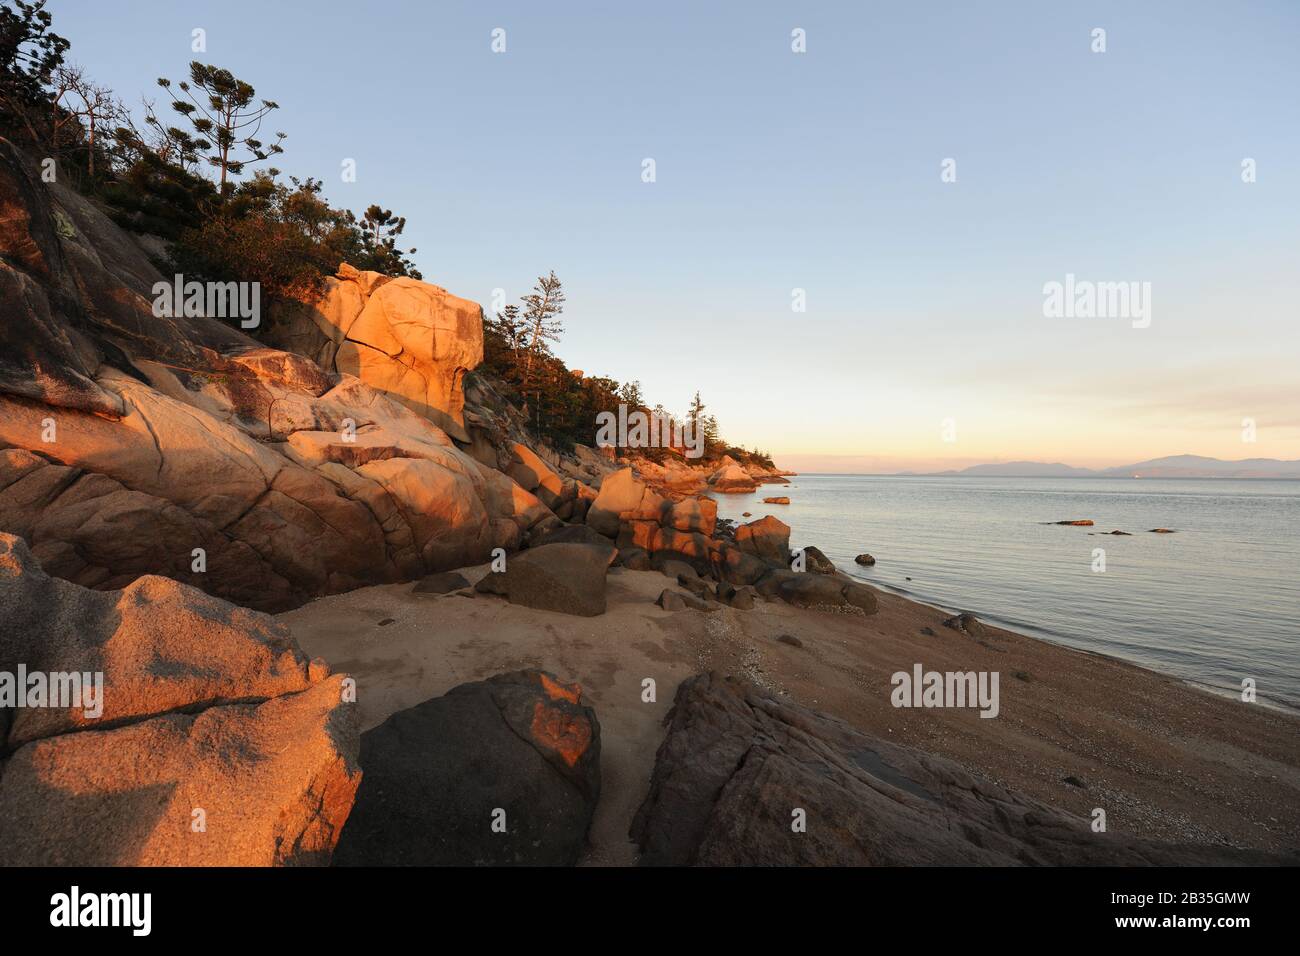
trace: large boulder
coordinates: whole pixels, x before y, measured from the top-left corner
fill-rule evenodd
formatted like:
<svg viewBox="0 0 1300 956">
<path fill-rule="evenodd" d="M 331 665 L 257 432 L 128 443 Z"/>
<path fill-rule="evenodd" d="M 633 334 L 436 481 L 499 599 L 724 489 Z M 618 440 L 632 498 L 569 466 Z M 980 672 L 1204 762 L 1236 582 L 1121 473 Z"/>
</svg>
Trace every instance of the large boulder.
<svg viewBox="0 0 1300 956">
<path fill-rule="evenodd" d="M 359 782 L 357 717 L 345 676 L 330 677 L 325 662 L 308 662 L 282 624 L 258 612 L 238 608 L 166 579 L 144 576 L 122 592 L 97 593 L 44 575 L 20 539 L 0 534 L 0 673 L 27 671 L 26 704 L 43 680 L 47 695 L 60 688 L 60 699 L 7 711 L 11 724 L 0 729 L 0 842 L 0 865 L 63 865 L 70 866 L 327 864 Z M 98 685 L 95 701 L 81 693 Z"/>
<path fill-rule="evenodd" d="M 621 520 L 651 520 L 657 522 L 661 519 L 665 503 L 663 499 L 636 476 L 629 466 L 606 476 L 602 482 L 597 496 L 590 506 L 586 518 L 587 524 L 612 539 L 619 534 Z"/>
<path fill-rule="evenodd" d="M 1177 845 L 1094 831 L 1088 822 L 970 775 L 956 763 L 861 733 L 844 722 L 732 678 L 710 673 L 689 678 L 680 684 L 666 735 L 658 751 L 649 791 L 634 820 L 630 834 L 640 847 L 642 865 L 843 865 L 847 866 L 1182 865 L 1293 863 L 1296 859 L 1225 847 Z"/>
<path fill-rule="evenodd" d="M 398 712 L 362 736 L 360 758 L 365 777 L 334 857 L 335 865 L 573 865 L 584 848 L 600 788 L 600 729 L 593 709 L 582 704 L 580 687 L 563 683 L 549 673 L 533 670 L 498 675 L 485 681 L 460 685 L 442 696 Z"/>
<path fill-rule="evenodd" d="M 211 707 L 198 713 L 171 713 L 112 729 L 79 732 L 41 739 L 22 746 L 6 761 L 0 783 L 0 864 L 22 866 L 250 866 L 327 864 L 359 783 L 354 705 L 342 704 L 342 676 L 325 679 L 305 692 L 276 697 L 262 703 Z"/>
<path fill-rule="evenodd" d="M 462 441 L 470 440 L 465 428 L 463 382 L 465 374 L 483 361 L 482 311 L 477 304 L 453 295 L 442 288 L 407 277 L 391 278 L 344 265 L 327 283 L 319 300 L 278 307 L 271 316 L 265 338 L 272 344 L 313 357 L 326 370 L 350 374 L 409 407 Z"/>
<path fill-rule="evenodd" d="M 772 566 L 756 555 L 744 550 L 727 541 L 715 541 L 711 553 L 711 561 L 714 574 L 719 580 L 735 585 L 752 585 L 757 583 L 772 570 Z"/>
<path fill-rule="evenodd" d="M 751 493 L 757 489 L 757 482 L 738 464 L 727 457 L 726 462 L 709 477 L 708 482 L 713 490 L 720 493 Z"/>
<path fill-rule="evenodd" d="M 511 604 L 581 616 L 596 616 L 606 612 L 606 573 L 618 551 L 612 544 L 556 543 L 541 545 L 509 558 L 504 571 L 487 573 L 476 585 L 477 591 L 505 596 Z"/>
<path fill-rule="evenodd" d="M 309 662 L 298 649 L 286 627 L 262 613 L 237 607 L 165 578 L 144 575 L 116 593 L 92 591 L 45 575 L 20 538 L 0 533 L 0 671 L 13 674 L 21 664 L 30 672 L 51 673 L 91 672 L 105 675 L 101 712 L 89 718 L 81 705 L 26 707 L 16 709 L 5 744 L 11 749 L 35 739 L 94 727 L 124 723 L 185 708 L 206 707 L 226 702 L 264 699 L 305 690 L 312 685 Z"/>
<path fill-rule="evenodd" d="M 672 503 L 665 517 L 665 525 L 679 532 L 698 533 L 708 537 L 713 536 L 717 519 L 717 503 L 714 499 L 705 497 L 688 497 Z"/>
<path fill-rule="evenodd" d="M 789 541 L 790 535 L 790 527 L 773 516 L 767 516 L 736 527 L 735 534 L 736 545 L 739 549 L 766 560 L 789 567 L 790 559 Z"/>
</svg>

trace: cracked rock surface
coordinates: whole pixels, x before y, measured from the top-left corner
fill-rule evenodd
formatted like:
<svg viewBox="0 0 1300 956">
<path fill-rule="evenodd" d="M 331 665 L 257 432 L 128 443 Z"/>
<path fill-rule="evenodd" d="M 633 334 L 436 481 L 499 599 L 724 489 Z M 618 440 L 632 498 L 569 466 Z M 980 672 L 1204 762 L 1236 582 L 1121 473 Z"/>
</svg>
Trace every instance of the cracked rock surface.
<svg viewBox="0 0 1300 956">
<path fill-rule="evenodd" d="M 167 579 L 145 575 L 121 592 L 96 592 L 45 576 L 20 539 L 0 533 L 0 673 L 102 674 L 101 713 L 83 696 L 72 706 L 6 707 L 0 716 L 0 865 L 279 865 L 327 864 L 360 782 L 356 705 L 347 702 L 344 675 L 329 676 L 323 661 L 309 662 L 283 625 L 258 612 L 239 608 Z"/>
</svg>

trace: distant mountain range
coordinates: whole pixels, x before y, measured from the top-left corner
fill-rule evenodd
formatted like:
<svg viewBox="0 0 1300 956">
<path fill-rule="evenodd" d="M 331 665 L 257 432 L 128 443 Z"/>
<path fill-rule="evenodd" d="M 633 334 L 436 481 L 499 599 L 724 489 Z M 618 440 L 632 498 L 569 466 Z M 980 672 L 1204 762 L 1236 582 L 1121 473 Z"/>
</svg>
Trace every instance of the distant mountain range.
<svg viewBox="0 0 1300 956">
<path fill-rule="evenodd" d="M 1192 455 L 1176 455 L 1108 469 L 1086 469 L 1063 464 L 1023 461 L 975 465 L 967 468 L 927 474 L 981 477 L 1105 477 L 1128 478 L 1300 478 L 1300 460 L 1284 460 L 1259 458 L 1231 461 Z"/>
</svg>

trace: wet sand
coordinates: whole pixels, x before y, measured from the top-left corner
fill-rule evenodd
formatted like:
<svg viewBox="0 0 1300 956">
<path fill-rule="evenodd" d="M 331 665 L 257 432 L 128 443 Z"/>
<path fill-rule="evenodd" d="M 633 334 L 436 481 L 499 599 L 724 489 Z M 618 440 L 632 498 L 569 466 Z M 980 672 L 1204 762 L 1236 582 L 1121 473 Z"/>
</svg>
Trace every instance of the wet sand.
<svg viewBox="0 0 1300 956">
<path fill-rule="evenodd" d="M 881 591 L 879 613 L 868 617 L 804 610 L 760 599 L 752 611 L 663 611 L 652 602 L 671 581 L 659 572 L 617 569 L 608 574 L 608 613 L 591 619 L 516 607 L 497 597 L 415 594 L 410 583 L 368 588 L 320 599 L 281 616 L 305 651 L 356 677 L 363 729 L 458 684 L 525 667 L 539 667 L 582 685 L 586 702 L 595 707 L 602 733 L 602 793 L 585 862 L 598 865 L 631 865 L 637 857 L 626 831 L 646 789 L 676 687 L 683 678 L 705 669 L 745 675 L 766 688 L 843 719 L 866 732 L 956 760 L 975 773 L 1083 817 L 1102 806 L 1110 830 L 1161 839 L 1280 850 L 1300 846 L 1300 717 L 1214 695 L 1142 668 L 991 627 L 979 640 L 942 626 L 945 612 Z M 891 706 L 891 675 L 920 663 L 926 670 L 999 672 L 1000 715 L 981 719 L 977 709 L 904 709 Z M 656 701 L 642 702 L 643 679 L 656 681 Z M 487 570 L 485 566 L 461 571 L 473 582 Z M 783 633 L 799 638 L 801 648 L 775 640 Z"/>
</svg>

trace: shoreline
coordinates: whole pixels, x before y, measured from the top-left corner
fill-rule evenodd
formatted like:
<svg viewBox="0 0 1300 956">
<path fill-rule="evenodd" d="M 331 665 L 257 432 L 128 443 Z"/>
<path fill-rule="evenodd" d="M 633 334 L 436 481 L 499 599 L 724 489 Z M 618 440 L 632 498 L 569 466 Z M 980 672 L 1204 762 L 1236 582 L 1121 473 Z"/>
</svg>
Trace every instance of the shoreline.
<svg viewBox="0 0 1300 956">
<path fill-rule="evenodd" d="M 737 675 L 876 736 L 956 761 L 978 776 L 1084 818 L 1099 806 L 1107 809 L 1110 830 L 1166 840 L 1281 850 L 1300 842 L 1300 718 L 1281 710 L 1241 704 L 1128 661 L 1054 643 L 990 624 L 984 637 L 974 638 L 942 626 L 946 611 L 878 588 L 880 611 L 867 617 L 797 609 L 780 602 L 758 602 L 752 610 L 664 611 L 653 600 L 672 581 L 656 571 L 610 570 L 607 614 L 585 619 L 513 605 L 491 596 L 413 594 L 413 584 L 382 585 L 321 598 L 279 616 L 303 648 L 357 678 L 363 729 L 457 684 L 520 667 L 540 667 L 581 685 L 602 726 L 602 793 L 586 862 L 595 865 L 631 865 L 638 853 L 626 836 L 632 816 L 643 798 L 676 688 L 682 679 L 708 669 Z M 1002 675 L 1000 715 L 986 720 L 970 709 L 893 709 L 888 677 L 917 663 L 930 670 L 996 670 Z M 646 676 L 657 681 L 657 701 L 645 704 L 639 697 Z M 460 570 L 472 583 L 488 570 L 481 565 Z M 798 636 L 798 648 L 775 639 L 784 633 Z"/>
<path fill-rule="evenodd" d="M 1089 586 L 1058 582 L 1053 586 L 1021 584 L 1035 568 L 1015 567 L 996 562 L 977 564 L 980 576 L 974 578 L 968 567 L 955 565 L 945 546 L 953 540 L 941 523 L 921 521 L 918 534 L 899 539 L 897 522 L 880 532 L 875 525 L 888 522 L 878 515 L 843 509 L 837 515 L 862 543 L 856 550 L 871 550 L 881 564 L 864 568 L 853 563 L 853 549 L 837 524 L 827 522 L 827 482 L 837 479 L 928 480 L 919 484 L 944 484 L 948 478 L 985 476 L 873 476 L 842 473 L 803 473 L 818 507 L 806 513 L 798 507 L 814 499 L 796 499 L 787 507 L 774 508 L 763 503 L 759 495 L 710 494 L 719 503 L 719 516 L 739 523 L 770 515 L 791 524 L 794 538 L 822 549 L 841 572 L 859 583 L 955 614 L 967 611 L 997 626 L 1071 649 L 1131 663 L 1224 698 L 1239 698 L 1241 675 L 1258 678 L 1258 703 L 1291 715 L 1300 715 L 1300 690 L 1287 663 L 1288 647 L 1295 647 L 1281 602 L 1256 604 L 1261 598 L 1226 597 L 1215 606 L 1223 613 L 1206 621 L 1190 621 L 1187 612 L 1167 623 L 1141 600 L 1143 581 L 1137 581 L 1138 599 L 1109 599 L 1089 614 L 1079 613 L 1074 603 L 1089 600 Z M 1132 532 L 1117 540 L 1090 526 L 1086 547 L 1110 546 L 1109 541 L 1138 541 L 1139 561 L 1194 560 L 1177 556 L 1153 558 L 1141 539 L 1156 536 L 1135 533 L 1148 525 L 1108 524 L 1104 527 L 1126 527 Z M 1267 626 L 1259 644 L 1237 644 L 1229 638 L 1244 619 L 1258 612 Z M 1216 539 L 1203 528 L 1188 526 L 1175 543 L 1204 549 Z M 1182 642 L 1182 627 L 1226 636 L 1212 645 L 1202 641 Z M 1164 481 L 1265 482 L 1276 479 L 1189 478 Z M 1290 503 L 1295 497 L 1280 490 L 1262 496 Z M 1009 479 L 998 476 L 989 482 L 1039 482 L 1037 476 Z M 1200 599 L 1174 591 L 1169 603 Z M 1252 670 L 1251 653 L 1260 656 L 1264 674 Z M 1050 562 L 1061 552 L 1040 550 L 1034 554 Z M 1055 476 L 1070 482 L 1090 482 L 1092 477 Z M 1186 564 L 1188 581 L 1201 564 Z M 1148 592 L 1163 601 L 1167 592 Z M 1055 525 L 1061 522 L 1039 520 L 1036 524 Z"/>
<path fill-rule="evenodd" d="M 850 568 L 841 569 L 856 581 L 916 604 L 930 608 L 950 616 L 966 612 L 972 613 L 984 624 L 1058 647 L 1117 663 L 1140 668 L 1160 677 L 1180 682 L 1190 688 L 1208 693 L 1220 698 L 1237 701 L 1240 696 L 1239 691 L 1171 673 L 1138 661 L 1130 660 L 1116 654 L 1070 643 L 1074 638 L 1028 622 L 1012 620 L 991 611 L 945 604 L 930 600 L 918 593 L 883 582 L 863 577 Z M 1300 719 L 1300 701 L 1259 697 L 1256 704 Z"/>
</svg>

